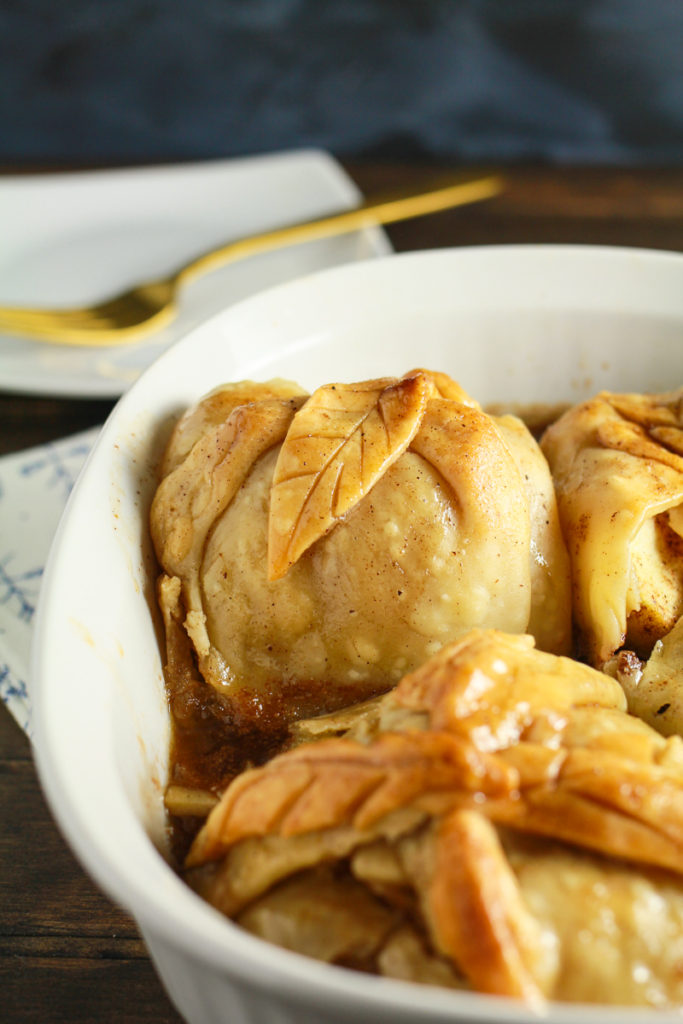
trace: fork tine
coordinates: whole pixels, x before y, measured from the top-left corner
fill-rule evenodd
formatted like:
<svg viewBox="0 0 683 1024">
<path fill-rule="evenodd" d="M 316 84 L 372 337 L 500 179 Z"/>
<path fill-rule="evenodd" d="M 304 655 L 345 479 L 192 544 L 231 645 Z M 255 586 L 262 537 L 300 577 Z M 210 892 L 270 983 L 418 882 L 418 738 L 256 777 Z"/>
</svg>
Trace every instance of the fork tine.
<svg viewBox="0 0 683 1024">
<path fill-rule="evenodd" d="M 157 330 L 174 316 L 174 307 L 170 306 L 147 315 L 146 319 L 132 319 L 123 320 L 120 316 L 112 315 L 105 309 L 38 311 L 29 315 L 24 311 L 0 309 L 0 332 L 48 342 L 56 342 L 78 346 L 110 346 L 125 342 L 133 342 Z"/>
</svg>

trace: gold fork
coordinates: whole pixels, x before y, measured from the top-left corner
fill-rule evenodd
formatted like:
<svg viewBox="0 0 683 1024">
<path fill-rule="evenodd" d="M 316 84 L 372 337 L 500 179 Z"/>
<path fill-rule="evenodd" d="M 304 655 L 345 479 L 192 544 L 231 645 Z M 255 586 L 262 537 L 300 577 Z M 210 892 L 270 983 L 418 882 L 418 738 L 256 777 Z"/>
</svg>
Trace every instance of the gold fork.
<svg viewBox="0 0 683 1024">
<path fill-rule="evenodd" d="M 35 309 L 0 306 L 0 332 L 27 337 L 56 344 L 84 346 L 107 346 L 135 341 L 163 327 L 175 317 L 177 310 L 176 302 L 179 290 L 193 278 L 232 262 L 271 250 L 421 216 L 492 197 L 502 191 L 502 180 L 497 176 L 491 175 L 473 180 L 457 182 L 441 188 L 410 196 L 366 203 L 351 210 L 239 239 L 196 258 L 167 277 L 143 283 L 105 301 L 89 307 L 66 309 Z"/>
</svg>

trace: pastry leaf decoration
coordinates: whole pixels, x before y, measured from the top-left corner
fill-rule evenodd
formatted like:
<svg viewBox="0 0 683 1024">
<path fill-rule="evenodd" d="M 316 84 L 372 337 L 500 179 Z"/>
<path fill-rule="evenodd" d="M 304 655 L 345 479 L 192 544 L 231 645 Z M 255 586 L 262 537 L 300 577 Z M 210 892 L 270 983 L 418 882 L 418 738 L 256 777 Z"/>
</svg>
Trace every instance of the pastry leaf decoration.
<svg viewBox="0 0 683 1024">
<path fill-rule="evenodd" d="M 289 837 L 346 825 L 362 830 L 370 828 L 398 809 L 410 807 L 426 812 L 476 804 L 484 795 L 501 799 L 516 791 L 520 780 L 516 768 L 505 765 L 498 757 L 478 750 L 460 738 L 444 732 L 385 733 L 368 746 L 348 739 L 329 739 L 296 748 L 273 759 L 264 766 L 247 771 L 232 782 L 196 837 L 186 862 L 186 868 L 222 858 L 230 847 L 244 838 L 274 834 Z"/>
<path fill-rule="evenodd" d="M 406 450 L 418 429 L 430 397 L 434 394 L 435 386 L 429 375 L 418 371 L 399 380 L 386 378 L 353 384 L 330 384 L 316 390 L 293 419 L 278 456 L 271 491 L 268 550 L 268 575 L 271 580 L 280 579 L 306 550 L 323 536 L 363 498 L 392 463 Z"/>
</svg>

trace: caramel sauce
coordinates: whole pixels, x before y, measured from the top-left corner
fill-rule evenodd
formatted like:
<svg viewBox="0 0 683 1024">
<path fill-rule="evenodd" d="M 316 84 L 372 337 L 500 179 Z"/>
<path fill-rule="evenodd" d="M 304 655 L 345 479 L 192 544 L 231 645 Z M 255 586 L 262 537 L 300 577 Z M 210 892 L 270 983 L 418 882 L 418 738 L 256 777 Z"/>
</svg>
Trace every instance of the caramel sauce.
<svg viewBox="0 0 683 1024">
<path fill-rule="evenodd" d="M 377 688 L 369 692 L 367 683 L 335 693 L 333 688 L 321 689 L 320 683 L 274 681 L 268 694 L 241 693 L 239 697 L 224 698 L 196 673 L 177 673 L 167 664 L 165 673 L 172 725 L 169 784 L 207 791 L 219 796 L 237 774 L 266 762 L 290 745 L 290 724 L 299 719 L 330 713 L 375 695 Z M 176 863 L 182 865 L 190 845 L 202 823 L 202 818 L 169 816 L 172 855 Z"/>
</svg>

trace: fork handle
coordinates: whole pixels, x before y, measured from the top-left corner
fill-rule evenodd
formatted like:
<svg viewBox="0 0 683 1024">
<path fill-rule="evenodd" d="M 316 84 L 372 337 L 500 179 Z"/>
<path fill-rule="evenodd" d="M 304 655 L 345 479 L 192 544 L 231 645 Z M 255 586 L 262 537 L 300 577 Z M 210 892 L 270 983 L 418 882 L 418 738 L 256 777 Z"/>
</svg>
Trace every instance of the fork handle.
<svg viewBox="0 0 683 1024">
<path fill-rule="evenodd" d="M 232 242 L 197 258 L 180 269 L 174 276 L 175 284 L 185 284 L 192 279 L 226 264 L 249 256 L 293 245 L 348 233 L 364 228 L 406 220 L 493 197 L 502 191 L 503 183 L 499 175 L 490 175 L 478 179 L 454 184 L 410 196 L 370 202 L 344 212 L 276 229 Z"/>
</svg>

